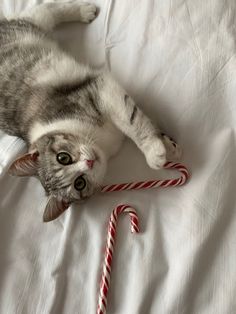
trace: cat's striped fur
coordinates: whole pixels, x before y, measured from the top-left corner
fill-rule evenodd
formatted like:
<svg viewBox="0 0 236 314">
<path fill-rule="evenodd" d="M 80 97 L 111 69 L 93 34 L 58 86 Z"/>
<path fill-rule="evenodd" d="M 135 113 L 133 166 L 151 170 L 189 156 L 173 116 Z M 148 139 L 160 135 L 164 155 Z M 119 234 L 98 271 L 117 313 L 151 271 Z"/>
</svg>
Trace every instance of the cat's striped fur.
<svg viewBox="0 0 236 314">
<path fill-rule="evenodd" d="M 17 160 L 11 167 L 11 173 L 18 175 L 37 175 L 50 198 L 46 210 L 50 214 L 45 220 L 55 218 L 73 202 L 91 196 L 102 182 L 106 169 L 107 159 L 118 151 L 122 142 L 123 134 L 129 136 L 137 145 L 145 155 L 148 163 L 152 168 L 156 169 L 163 166 L 166 161 L 166 148 L 160 133 L 126 93 L 108 74 L 95 71 L 89 67 L 78 63 L 70 56 L 60 49 L 50 36 L 50 30 L 57 24 L 63 21 L 78 20 L 84 22 L 89 22 L 95 18 L 96 9 L 94 5 L 76 1 L 63 4 L 59 3 L 44 4 L 22 13 L 20 17 L 13 20 L 0 22 L 0 129 L 12 135 L 20 136 L 29 144 L 29 153 Z M 73 161 L 70 165 L 62 165 L 58 163 L 57 156 L 59 152 L 66 152 L 70 154 Z M 75 179 L 82 175 L 86 178 L 86 186 L 83 190 L 78 192 L 74 187 Z M 89 167 L 87 161 L 92 161 L 93 168 Z"/>
</svg>

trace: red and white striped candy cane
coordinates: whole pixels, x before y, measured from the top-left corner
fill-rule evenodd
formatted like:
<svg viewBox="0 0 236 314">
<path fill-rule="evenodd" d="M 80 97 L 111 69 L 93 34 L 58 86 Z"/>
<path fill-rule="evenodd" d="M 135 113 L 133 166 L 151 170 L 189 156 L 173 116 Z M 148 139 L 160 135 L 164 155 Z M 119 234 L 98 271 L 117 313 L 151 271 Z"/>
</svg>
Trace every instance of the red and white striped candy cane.
<svg viewBox="0 0 236 314">
<path fill-rule="evenodd" d="M 131 233 L 139 233 L 139 224 L 138 217 L 135 210 L 128 205 L 118 205 L 113 211 L 110 217 L 107 235 L 107 240 L 104 259 L 100 286 L 100 290 L 97 309 L 97 314 L 102 314 L 106 313 L 107 300 L 107 296 L 110 284 L 110 280 L 111 270 L 113 255 L 115 240 L 116 232 L 118 217 L 122 212 L 128 213 L 130 217 L 131 227 Z"/>
<path fill-rule="evenodd" d="M 144 181 L 127 183 L 119 184 L 107 185 L 102 188 L 101 192 L 110 192 L 128 190 L 132 190 L 147 189 L 161 187 L 177 186 L 182 185 L 187 181 L 189 177 L 189 173 L 186 167 L 183 165 L 179 163 L 169 162 L 167 162 L 164 167 L 166 169 L 174 169 L 178 170 L 181 174 L 180 178 L 175 179 L 155 180 Z"/>
<path fill-rule="evenodd" d="M 112 264 L 113 252 L 115 241 L 116 230 L 118 215 L 123 212 L 127 212 L 129 214 L 131 222 L 131 232 L 139 233 L 139 228 L 138 217 L 134 209 L 128 205 L 118 205 L 113 211 L 110 217 L 107 236 L 107 240 L 103 266 L 97 309 L 97 314 L 105 314 L 107 305 L 107 297 L 110 284 L 111 266 Z M 189 177 L 189 173 L 186 167 L 179 163 L 167 162 L 164 167 L 166 169 L 175 169 L 182 173 L 180 177 L 175 179 L 155 180 L 128 183 L 109 185 L 104 186 L 101 190 L 101 192 L 108 192 L 128 190 L 148 189 L 152 188 L 161 187 L 177 186 L 182 185 L 187 181 Z"/>
</svg>

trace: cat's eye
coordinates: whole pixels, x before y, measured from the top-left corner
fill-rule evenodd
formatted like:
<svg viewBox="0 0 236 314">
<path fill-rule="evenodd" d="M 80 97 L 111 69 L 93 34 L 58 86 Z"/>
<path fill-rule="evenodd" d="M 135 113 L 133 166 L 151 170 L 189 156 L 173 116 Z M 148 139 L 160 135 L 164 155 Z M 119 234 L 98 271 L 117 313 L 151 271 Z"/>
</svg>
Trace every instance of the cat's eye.
<svg viewBox="0 0 236 314">
<path fill-rule="evenodd" d="M 80 176 L 75 180 L 74 185 L 75 189 L 78 191 L 82 191 L 86 186 L 86 180 L 82 177 L 84 176 Z"/>
<path fill-rule="evenodd" d="M 72 162 L 72 158 L 68 153 L 64 152 L 61 152 L 57 154 L 57 160 L 60 164 L 64 165 L 68 165 L 72 164 L 73 160 Z"/>
</svg>

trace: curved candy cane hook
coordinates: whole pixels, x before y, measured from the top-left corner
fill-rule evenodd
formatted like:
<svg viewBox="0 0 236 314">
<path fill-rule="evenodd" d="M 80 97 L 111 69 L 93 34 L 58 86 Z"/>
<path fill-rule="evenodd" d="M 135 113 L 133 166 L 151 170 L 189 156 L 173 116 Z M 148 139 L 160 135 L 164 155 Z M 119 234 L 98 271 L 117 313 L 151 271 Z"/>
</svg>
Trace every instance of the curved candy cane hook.
<svg viewBox="0 0 236 314">
<path fill-rule="evenodd" d="M 128 205 L 120 205 L 115 208 L 111 214 L 108 227 L 107 238 L 105 253 L 102 272 L 99 297 L 98 299 L 97 314 L 105 314 L 106 312 L 107 300 L 107 296 L 110 284 L 111 269 L 114 249 L 115 240 L 116 232 L 118 217 L 122 212 L 128 213 L 130 217 L 131 227 L 131 233 L 139 233 L 139 224 L 138 217 L 134 209 Z"/>
</svg>

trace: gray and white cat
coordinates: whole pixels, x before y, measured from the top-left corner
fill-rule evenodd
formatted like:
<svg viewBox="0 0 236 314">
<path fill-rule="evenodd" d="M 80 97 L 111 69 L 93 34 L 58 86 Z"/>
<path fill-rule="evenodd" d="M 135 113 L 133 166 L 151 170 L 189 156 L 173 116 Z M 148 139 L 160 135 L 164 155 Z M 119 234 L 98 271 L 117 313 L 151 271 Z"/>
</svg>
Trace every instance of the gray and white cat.
<svg viewBox="0 0 236 314">
<path fill-rule="evenodd" d="M 10 171 L 13 175 L 24 176 L 37 176 L 41 182 L 49 198 L 44 214 L 44 222 L 54 219 L 67 209 L 71 203 L 79 201 L 91 196 L 101 186 L 106 170 L 108 159 L 119 151 L 124 135 L 131 138 L 145 155 L 148 164 L 152 169 L 157 169 L 163 166 L 168 158 L 178 158 L 180 154 L 180 148 L 174 144 L 170 138 L 160 133 L 126 93 L 112 78 L 108 73 L 96 71 L 87 66 L 80 64 L 58 47 L 57 43 L 50 38 L 50 32 L 58 23 L 70 21 L 78 21 L 88 23 L 94 19 L 97 11 L 95 5 L 75 1 L 66 3 L 46 3 L 21 13 L 18 18 L 7 21 L 0 21 L 0 129 L 8 133 L 22 138 L 27 142 L 29 149 L 28 153 L 16 160 L 10 167 Z"/>
</svg>

